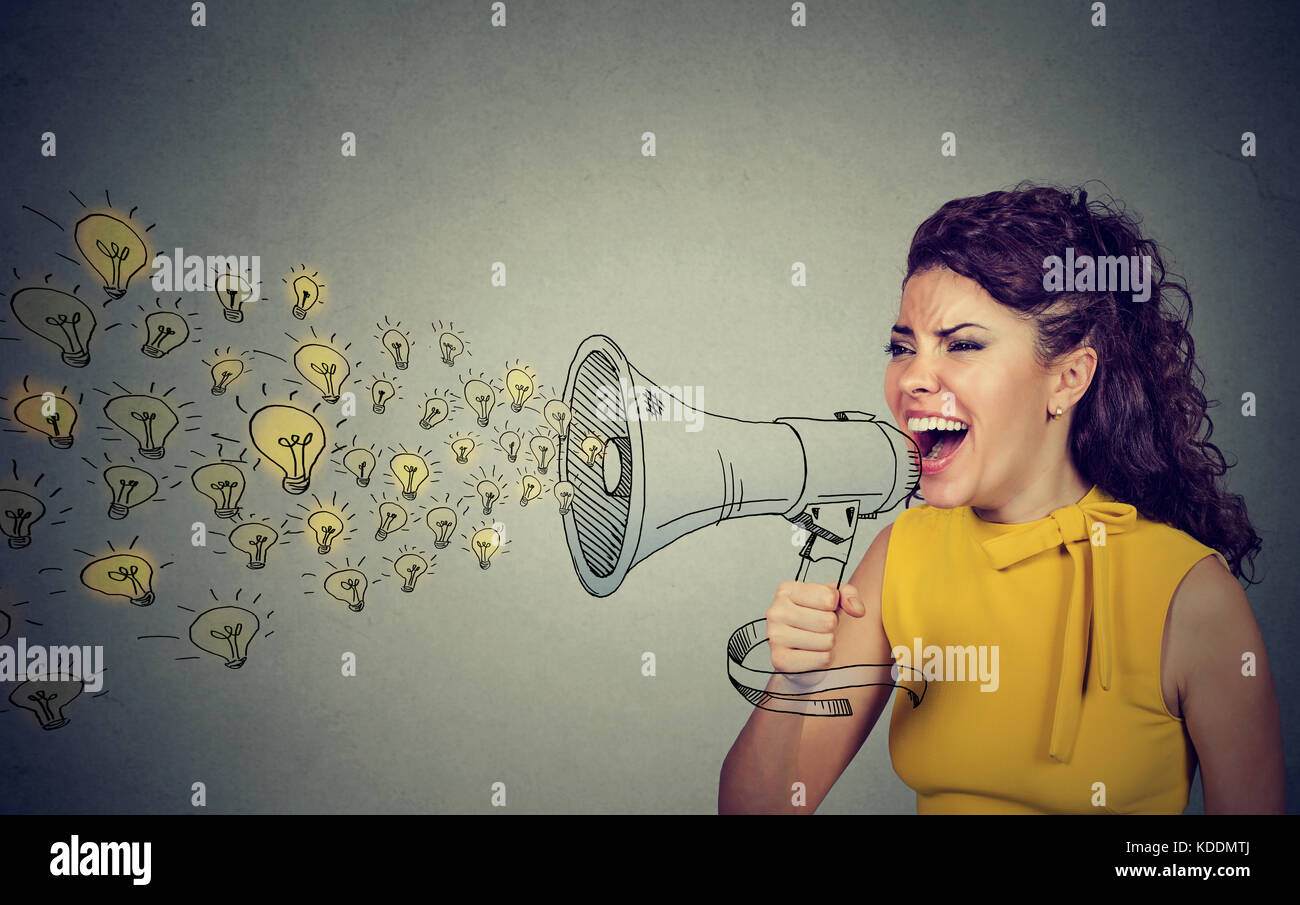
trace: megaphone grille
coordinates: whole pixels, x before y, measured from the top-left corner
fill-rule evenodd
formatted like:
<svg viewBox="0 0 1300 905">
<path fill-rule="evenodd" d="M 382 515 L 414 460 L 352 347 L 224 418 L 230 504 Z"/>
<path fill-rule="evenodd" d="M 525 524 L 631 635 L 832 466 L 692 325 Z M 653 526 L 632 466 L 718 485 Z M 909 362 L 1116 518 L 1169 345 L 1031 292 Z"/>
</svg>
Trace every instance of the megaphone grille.
<svg viewBox="0 0 1300 905">
<path fill-rule="evenodd" d="M 616 456 L 620 453 L 613 441 L 616 437 L 627 441 L 628 429 L 626 421 L 614 422 L 596 413 L 608 410 L 608 394 L 611 388 L 620 386 L 618 366 L 604 351 L 596 350 L 585 356 L 572 379 L 572 396 L 568 401 L 571 417 L 565 451 L 566 478 L 575 488 L 571 506 L 571 512 L 582 555 L 588 568 L 597 577 L 606 578 L 614 572 L 618 564 L 630 518 L 631 495 L 607 493 L 599 458 L 595 466 L 588 465 L 580 445 L 592 435 L 606 444 L 606 454 Z"/>
</svg>

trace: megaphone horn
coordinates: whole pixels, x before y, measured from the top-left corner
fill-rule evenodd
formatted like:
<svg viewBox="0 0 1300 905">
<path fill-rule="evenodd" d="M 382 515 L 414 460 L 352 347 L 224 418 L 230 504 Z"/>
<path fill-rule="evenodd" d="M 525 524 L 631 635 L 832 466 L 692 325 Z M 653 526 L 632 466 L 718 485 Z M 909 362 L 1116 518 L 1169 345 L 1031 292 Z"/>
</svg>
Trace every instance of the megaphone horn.
<svg viewBox="0 0 1300 905">
<path fill-rule="evenodd" d="M 920 452 L 912 440 L 896 428 L 864 412 L 836 412 L 833 419 L 786 417 L 767 422 L 736 419 L 696 409 L 648 379 L 630 363 L 609 336 L 593 335 L 581 342 L 569 367 L 563 398 L 571 414 L 559 457 L 560 478 L 573 484 L 574 494 L 564 518 L 565 532 L 577 574 L 589 594 L 602 597 L 613 593 L 633 566 L 690 532 L 733 518 L 775 514 L 808 528 L 813 536 L 802 555 L 810 561 L 814 540 L 845 541 L 845 527 L 820 517 L 823 510 L 844 513 L 848 503 L 859 517 L 872 518 L 895 507 L 913 492 L 920 474 Z M 849 538 L 857 525 L 850 511 L 846 526 Z"/>
</svg>

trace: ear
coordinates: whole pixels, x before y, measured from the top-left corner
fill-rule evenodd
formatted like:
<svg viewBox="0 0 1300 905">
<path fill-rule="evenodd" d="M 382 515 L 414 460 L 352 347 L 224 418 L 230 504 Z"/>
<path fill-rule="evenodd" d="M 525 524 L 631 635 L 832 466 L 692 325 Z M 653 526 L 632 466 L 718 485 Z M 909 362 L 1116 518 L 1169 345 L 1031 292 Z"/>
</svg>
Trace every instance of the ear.
<svg viewBox="0 0 1300 905">
<path fill-rule="evenodd" d="M 1052 394 L 1065 397 L 1068 406 L 1074 406 L 1088 389 L 1095 374 L 1098 357 L 1094 349 L 1088 345 L 1066 355 L 1056 369 L 1057 378 Z"/>
</svg>

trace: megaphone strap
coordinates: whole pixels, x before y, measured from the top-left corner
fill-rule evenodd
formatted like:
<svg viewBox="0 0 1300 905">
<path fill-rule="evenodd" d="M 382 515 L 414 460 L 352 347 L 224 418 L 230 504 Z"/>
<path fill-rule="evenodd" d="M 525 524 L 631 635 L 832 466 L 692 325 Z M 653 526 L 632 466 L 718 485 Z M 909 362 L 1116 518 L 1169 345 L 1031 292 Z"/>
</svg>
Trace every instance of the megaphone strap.
<svg viewBox="0 0 1300 905">
<path fill-rule="evenodd" d="M 919 669 L 892 663 L 876 664 L 860 664 L 794 673 L 750 669 L 743 665 L 744 660 L 758 645 L 767 642 L 764 617 L 739 627 L 730 637 L 728 643 L 728 676 L 736 690 L 753 705 L 769 711 L 794 713 L 811 716 L 848 716 L 854 713 L 848 698 L 800 700 L 809 695 L 847 688 L 889 685 L 900 688 L 908 694 L 914 707 L 919 706 L 928 684 Z M 922 684 L 921 696 L 898 681 L 900 668 L 911 670 Z M 891 666 L 891 682 L 877 681 L 880 667 Z M 767 688 L 773 676 L 780 677 L 779 688 Z"/>
</svg>

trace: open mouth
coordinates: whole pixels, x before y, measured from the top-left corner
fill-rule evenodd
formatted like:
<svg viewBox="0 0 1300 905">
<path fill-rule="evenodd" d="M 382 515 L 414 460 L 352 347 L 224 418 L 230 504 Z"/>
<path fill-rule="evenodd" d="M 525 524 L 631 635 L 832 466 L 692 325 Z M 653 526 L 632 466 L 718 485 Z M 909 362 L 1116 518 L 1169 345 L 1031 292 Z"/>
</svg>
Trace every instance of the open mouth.
<svg viewBox="0 0 1300 905">
<path fill-rule="evenodd" d="M 914 436 L 921 451 L 923 460 L 936 461 L 947 458 L 963 444 L 969 431 L 969 427 L 958 430 L 950 430 L 938 429 L 916 431 Z"/>
</svg>

